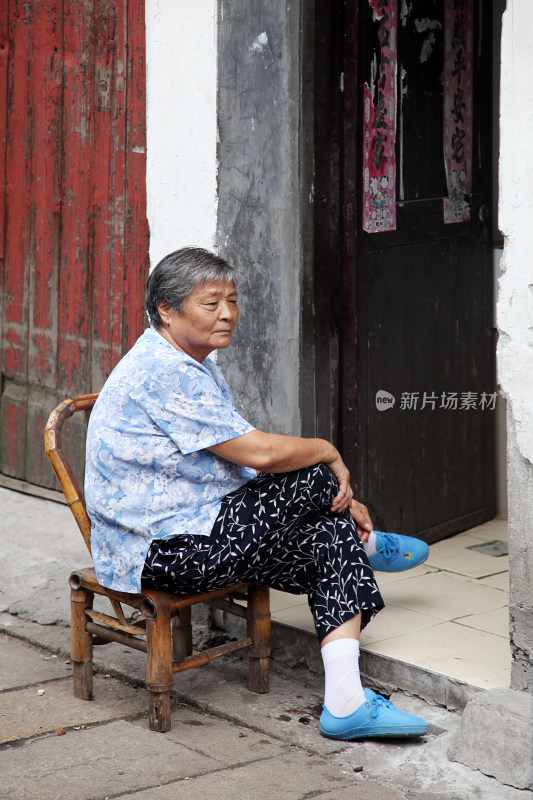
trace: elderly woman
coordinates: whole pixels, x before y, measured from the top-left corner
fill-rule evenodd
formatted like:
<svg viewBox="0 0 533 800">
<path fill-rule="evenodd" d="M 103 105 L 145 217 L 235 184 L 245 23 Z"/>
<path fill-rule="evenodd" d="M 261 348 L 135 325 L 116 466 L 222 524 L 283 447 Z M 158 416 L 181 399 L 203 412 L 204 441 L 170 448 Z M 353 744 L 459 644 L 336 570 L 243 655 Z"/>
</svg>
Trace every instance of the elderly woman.
<svg viewBox="0 0 533 800">
<path fill-rule="evenodd" d="M 417 540 L 373 532 L 367 508 L 353 498 L 349 473 L 337 449 L 328 440 L 271 434 L 256 429 L 239 415 L 222 374 L 208 356 L 213 350 L 228 347 L 239 315 L 234 270 L 226 261 L 200 248 L 186 248 L 168 255 L 155 267 L 148 281 L 146 303 L 151 325 L 111 373 L 93 409 L 88 429 L 85 497 L 92 524 L 92 550 L 98 579 L 106 588 L 139 593 L 143 586 L 174 593 L 205 592 L 244 581 L 308 596 L 325 667 L 325 701 L 319 729 L 324 736 L 343 740 L 377 736 L 417 736 L 428 731 L 425 721 L 399 710 L 389 701 L 362 686 L 358 667 L 360 631 L 384 605 L 368 557 L 381 568 L 395 570 L 418 564 L 427 557 L 427 546 Z"/>
</svg>

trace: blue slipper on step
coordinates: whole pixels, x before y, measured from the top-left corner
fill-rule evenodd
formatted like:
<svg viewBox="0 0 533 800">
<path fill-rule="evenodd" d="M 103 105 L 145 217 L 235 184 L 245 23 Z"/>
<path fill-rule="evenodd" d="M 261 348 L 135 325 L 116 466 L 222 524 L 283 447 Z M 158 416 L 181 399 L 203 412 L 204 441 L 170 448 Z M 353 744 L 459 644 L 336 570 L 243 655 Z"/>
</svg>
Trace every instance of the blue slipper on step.
<svg viewBox="0 0 533 800">
<path fill-rule="evenodd" d="M 428 730 L 427 724 L 422 718 L 409 714 L 398 709 L 388 700 L 369 689 L 364 689 L 366 701 L 351 714 L 343 717 L 337 717 L 331 714 L 324 705 L 320 719 L 320 732 L 324 737 L 340 740 L 355 740 L 369 738 L 376 738 L 412 737 L 424 735 Z"/>
<path fill-rule="evenodd" d="M 397 572 L 413 568 L 425 562 L 429 555 L 429 546 L 421 540 L 413 537 L 389 533 L 374 531 L 376 535 L 376 544 L 377 552 L 368 558 L 370 565 L 374 571 Z"/>
</svg>

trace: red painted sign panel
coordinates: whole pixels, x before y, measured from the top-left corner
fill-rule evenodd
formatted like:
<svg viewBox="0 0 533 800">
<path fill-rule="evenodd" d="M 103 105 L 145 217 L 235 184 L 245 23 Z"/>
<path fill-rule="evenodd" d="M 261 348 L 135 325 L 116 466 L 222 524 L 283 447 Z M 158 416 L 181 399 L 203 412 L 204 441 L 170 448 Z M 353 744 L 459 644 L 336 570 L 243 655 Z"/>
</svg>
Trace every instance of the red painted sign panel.
<svg viewBox="0 0 533 800">
<path fill-rule="evenodd" d="M 379 24 L 379 34 L 380 52 L 377 57 L 379 68 L 375 78 L 376 86 L 364 85 L 363 157 L 363 229 L 369 234 L 396 229 L 396 159 L 395 155 L 397 91 L 396 85 L 397 67 L 397 0 L 368 0 L 371 9 Z"/>
<path fill-rule="evenodd" d="M 468 221 L 470 217 L 469 198 L 472 186 L 472 134 L 473 64 L 473 0 L 445 0 L 444 31 L 444 128 L 443 132 L 444 152 L 448 197 L 444 199 L 444 223 L 454 223 Z"/>
</svg>

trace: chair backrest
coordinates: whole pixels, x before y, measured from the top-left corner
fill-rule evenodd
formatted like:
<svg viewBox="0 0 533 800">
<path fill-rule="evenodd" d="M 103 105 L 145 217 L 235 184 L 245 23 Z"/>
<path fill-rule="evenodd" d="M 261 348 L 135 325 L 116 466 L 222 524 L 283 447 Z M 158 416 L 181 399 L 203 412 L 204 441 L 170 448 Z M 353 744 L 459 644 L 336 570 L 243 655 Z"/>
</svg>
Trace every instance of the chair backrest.
<svg viewBox="0 0 533 800">
<path fill-rule="evenodd" d="M 61 403 L 50 415 L 44 430 L 45 450 L 63 491 L 64 495 L 77 523 L 89 552 L 91 552 L 91 524 L 87 513 L 83 494 L 65 454 L 61 448 L 61 432 L 65 421 L 78 411 L 85 411 L 87 419 L 99 393 L 94 393 L 68 399 Z"/>
</svg>

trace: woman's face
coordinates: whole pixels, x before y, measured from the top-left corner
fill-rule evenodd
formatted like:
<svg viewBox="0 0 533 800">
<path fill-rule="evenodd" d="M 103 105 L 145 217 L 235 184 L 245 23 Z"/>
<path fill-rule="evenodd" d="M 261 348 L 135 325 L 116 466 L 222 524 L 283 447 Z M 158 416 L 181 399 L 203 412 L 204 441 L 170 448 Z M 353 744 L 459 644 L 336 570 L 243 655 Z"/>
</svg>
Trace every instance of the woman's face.
<svg viewBox="0 0 533 800">
<path fill-rule="evenodd" d="M 158 332 L 177 349 L 186 353 L 196 360 L 202 362 L 215 349 L 228 347 L 239 315 L 236 290 L 233 281 L 219 280 L 196 285 L 185 301 L 181 313 L 177 313 L 164 303 L 159 304 L 158 308 L 163 324 Z"/>
</svg>

